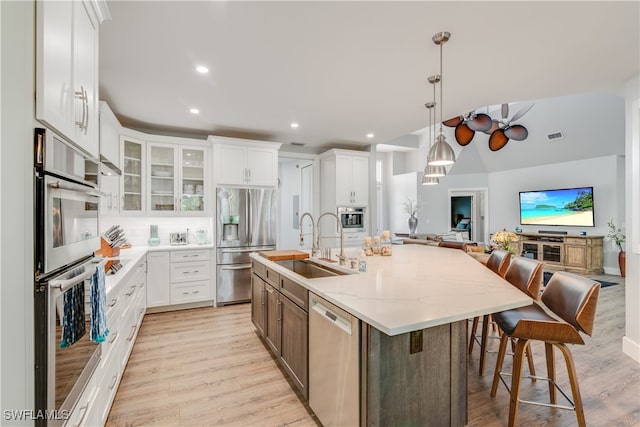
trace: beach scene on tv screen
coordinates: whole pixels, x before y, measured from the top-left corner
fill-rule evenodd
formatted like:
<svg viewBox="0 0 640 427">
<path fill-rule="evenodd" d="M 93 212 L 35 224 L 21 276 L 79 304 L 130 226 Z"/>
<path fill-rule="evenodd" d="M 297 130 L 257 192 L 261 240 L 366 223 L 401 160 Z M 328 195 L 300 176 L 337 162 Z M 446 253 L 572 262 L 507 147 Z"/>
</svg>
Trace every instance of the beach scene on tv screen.
<svg viewBox="0 0 640 427">
<path fill-rule="evenodd" d="M 520 204 L 521 224 L 526 225 L 556 225 L 579 226 L 593 226 L 593 195 L 592 188 L 588 187 L 586 188 L 579 188 L 555 190 L 524 192 L 520 192 Z"/>
</svg>

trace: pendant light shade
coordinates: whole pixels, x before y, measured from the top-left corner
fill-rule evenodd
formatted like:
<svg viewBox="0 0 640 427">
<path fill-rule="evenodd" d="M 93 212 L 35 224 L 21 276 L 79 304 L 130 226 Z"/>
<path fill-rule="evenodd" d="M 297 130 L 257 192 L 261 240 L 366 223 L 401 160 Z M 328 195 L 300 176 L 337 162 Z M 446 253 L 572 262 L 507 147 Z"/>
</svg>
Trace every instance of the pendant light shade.
<svg viewBox="0 0 640 427">
<path fill-rule="evenodd" d="M 431 149 L 428 156 L 428 165 L 439 166 L 443 166 L 450 165 L 455 163 L 455 154 L 453 150 L 450 145 L 446 141 L 445 137 L 442 133 L 436 138 L 436 142 Z"/>
<path fill-rule="evenodd" d="M 439 178 L 423 176 L 422 181 L 422 185 L 426 185 L 424 186 L 431 185 L 435 185 L 439 184 Z"/>
<path fill-rule="evenodd" d="M 445 166 L 429 165 L 429 164 L 425 167 L 424 172 L 424 176 L 433 178 L 442 177 L 446 175 L 446 170 Z"/>
</svg>

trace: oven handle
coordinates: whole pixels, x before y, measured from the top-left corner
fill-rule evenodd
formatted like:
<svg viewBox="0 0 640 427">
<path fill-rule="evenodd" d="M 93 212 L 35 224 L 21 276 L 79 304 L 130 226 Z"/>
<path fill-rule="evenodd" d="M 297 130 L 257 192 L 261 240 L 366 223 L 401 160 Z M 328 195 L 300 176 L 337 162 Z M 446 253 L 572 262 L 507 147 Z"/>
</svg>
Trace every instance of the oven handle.
<svg viewBox="0 0 640 427">
<path fill-rule="evenodd" d="M 64 189 L 83 193 L 99 197 L 106 197 L 106 193 L 99 190 L 88 187 L 83 185 L 66 182 L 59 180 L 58 181 L 49 183 L 47 187 L 53 188 Z"/>
<path fill-rule="evenodd" d="M 51 281 L 49 285 L 52 288 L 59 288 L 61 292 L 64 292 L 80 283 L 89 278 L 95 273 L 95 270 L 91 270 L 70 279 L 63 280 L 65 279 L 55 280 Z"/>
</svg>

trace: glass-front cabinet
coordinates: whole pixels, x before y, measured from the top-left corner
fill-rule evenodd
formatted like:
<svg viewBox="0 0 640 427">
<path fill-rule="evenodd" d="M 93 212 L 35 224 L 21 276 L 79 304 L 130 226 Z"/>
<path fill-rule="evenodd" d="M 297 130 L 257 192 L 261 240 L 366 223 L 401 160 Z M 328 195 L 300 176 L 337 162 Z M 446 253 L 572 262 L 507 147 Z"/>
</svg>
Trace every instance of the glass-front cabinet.
<svg viewBox="0 0 640 427">
<path fill-rule="evenodd" d="M 121 192 L 122 198 L 121 211 L 131 213 L 142 213 L 144 209 L 143 204 L 144 182 L 143 175 L 144 171 L 143 164 L 144 158 L 143 153 L 144 141 L 122 136 L 121 141 L 122 147 L 121 151 L 123 155 L 121 164 L 122 166 L 122 177 L 121 181 L 122 185 Z"/>
<path fill-rule="evenodd" d="M 204 202 L 205 188 L 205 149 L 193 147 L 180 147 L 180 153 L 181 183 L 180 181 L 181 201 L 180 210 L 183 212 L 204 212 L 205 208 Z"/>
<path fill-rule="evenodd" d="M 177 199 L 176 184 L 177 180 L 175 159 L 176 155 L 176 146 L 172 145 L 158 144 L 148 143 L 149 176 L 148 203 L 148 211 L 156 213 L 169 211 L 174 213 L 177 209 Z"/>
</svg>

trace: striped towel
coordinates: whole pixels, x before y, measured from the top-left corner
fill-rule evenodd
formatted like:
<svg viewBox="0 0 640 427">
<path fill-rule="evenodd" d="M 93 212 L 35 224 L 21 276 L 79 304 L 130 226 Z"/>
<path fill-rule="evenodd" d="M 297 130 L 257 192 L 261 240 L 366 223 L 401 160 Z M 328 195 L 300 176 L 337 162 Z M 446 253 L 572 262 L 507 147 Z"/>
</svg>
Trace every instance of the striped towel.
<svg viewBox="0 0 640 427">
<path fill-rule="evenodd" d="M 63 313 L 62 320 L 63 326 L 61 342 L 59 344 L 62 349 L 70 346 L 79 340 L 86 332 L 85 326 L 84 281 L 68 290 L 63 294 Z"/>
<path fill-rule="evenodd" d="M 96 343 L 104 342 L 108 335 L 109 331 L 107 327 L 106 314 L 106 299 L 105 278 L 104 263 L 100 263 L 96 268 L 96 272 L 91 276 L 90 283 L 90 304 L 91 308 L 90 325 L 90 340 Z"/>
</svg>

